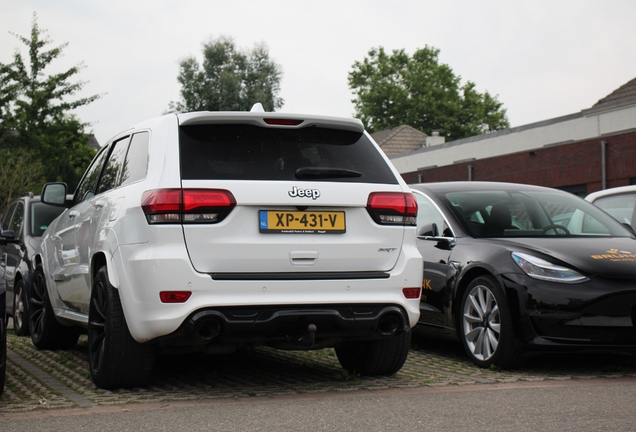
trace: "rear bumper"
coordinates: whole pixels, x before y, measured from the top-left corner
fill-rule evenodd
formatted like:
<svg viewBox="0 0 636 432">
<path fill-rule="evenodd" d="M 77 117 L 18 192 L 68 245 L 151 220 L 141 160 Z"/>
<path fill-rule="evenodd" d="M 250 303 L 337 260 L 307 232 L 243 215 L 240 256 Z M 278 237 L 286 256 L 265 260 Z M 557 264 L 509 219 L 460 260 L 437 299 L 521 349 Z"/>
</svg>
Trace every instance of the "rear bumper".
<svg viewBox="0 0 636 432">
<path fill-rule="evenodd" d="M 239 343 L 275 343 L 274 339 L 281 343 L 306 331 L 307 317 L 312 316 L 318 329 L 315 335 L 318 340 L 330 345 L 341 340 L 382 337 L 375 332 L 383 316 L 391 312 L 400 318 L 399 331 L 413 327 L 418 321 L 420 299 L 405 299 L 402 288 L 422 286 L 422 259 L 414 246 L 403 250 L 396 266 L 390 271 L 356 276 L 332 274 L 326 280 L 300 272 L 276 276 L 261 274 L 256 279 L 228 277 L 215 280 L 214 275 L 196 272 L 192 266 L 182 242 L 173 241 L 166 247 L 151 247 L 146 244 L 120 246 L 109 265 L 115 269 L 111 282 L 118 288 L 128 327 L 134 339 L 141 343 L 155 341 L 173 345 L 201 344 L 199 338 L 192 338 L 190 329 L 204 317 L 218 321 L 223 330 L 216 342 Z M 184 303 L 161 303 L 160 291 L 188 291 L 192 296 Z M 371 318 L 354 310 L 358 306 L 374 308 Z M 258 310 L 255 316 L 241 316 L 236 310 Z M 283 335 L 285 326 L 292 328 Z"/>
<path fill-rule="evenodd" d="M 176 332 L 154 341 L 164 346 L 177 347 L 181 346 L 198 347 L 203 350 L 212 349 L 216 346 L 266 345 L 286 349 L 308 349 L 334 346 L 341 342 L 384 338 L 407 332 L 410 328 L 408 315 L 404 309 L 395 305 L 360 304 L 356 305 L 299 305 L 276 306 L 209 308 L 199 310 L 189 316 Z"/>
</svg>

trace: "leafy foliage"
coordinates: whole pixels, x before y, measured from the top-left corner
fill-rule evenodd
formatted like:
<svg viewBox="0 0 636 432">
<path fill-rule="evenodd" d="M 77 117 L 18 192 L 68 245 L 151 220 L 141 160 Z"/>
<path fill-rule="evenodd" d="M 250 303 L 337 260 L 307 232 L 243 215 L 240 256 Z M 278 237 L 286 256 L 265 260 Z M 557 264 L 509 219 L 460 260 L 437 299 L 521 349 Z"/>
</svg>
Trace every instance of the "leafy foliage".
<svg viewBox="0 0 636 432">
<path fill-rule="evenodd" d="M 46 35 L 46 31 L 39 28 L 36 15 L 34 13 L 30 38 L 13 35 L 28 48 L 29 55 L 27 62 L 17 49 L 11 64 L 0 64 L 0 156 L 3 167 L 0 171 L 0 204 L 5 204 L 22 193 L 31 190 L 37 193 L 45 181 L 67 181 L 71 190 L 76 186 L 83 172 L 96 152 L 88 146 L 89 135 L 85 133 L 86 125 L 70 114 L 71 110 L 95 101 L 100 95 L 68 100 L 83 88 L 85 81 L 71 82 L 84 66 L 78 64 L 61 73 L 46 75 L 45 71 L 50 64 L 61 55 L 68 43 L 48 49 L 52 42 Z"/>
<path fill-rule="evenodd" d="M 45 169 L 41 161 L 36 158 L 33 153 L 27 149 L 21 148 L 17 148 L 10 152 L 3 151 L 0 166 L 0 196 L 2 200 L 0 203 L 0 208 L 5 209 L 12 200 L 27 191 L 37 190 L 38 186 L 40 189 L 45 181 L 44 173 Z"/>
<path fill-rule="evenodd" d="M 270 60 L 267 48 L 264 44 L 257 45 L 249 52 L 238 51 L 231 39 L 222 37 L 216 40 L 212 40 L 203 44 L 203 62 L 201 66 L 194 57 L 189 57 L 181 61 L 178 81 L 182 85 L 181 98 L 178 102 L 170 102 L 169 111 L 248 111 L 254 103 L 260 102 L 267 111 L 274 111 L 282 107 L 283 99 L 278 96 L 282 74 L 280 66 Z"/>
<path fill-rule="evenodd" d="M 479 93 L 475 88 L 475 84 L 469 81 L 461 87 L 461 77 L 455 75 L 448 65 L 439 63 L 439 50 L 427 46 L 416 51 L 411 58 L 404 50 L 395 50 L 388 55 L 382 47 L 370 49 L 367 57 L 361 62 L 356 61 L 349 75 L 349 87 L 353 90 L 356 97 L 353 101 L 357 115 L 371 132 L 388 129 L 405 124 L 430 134 L 432 130 L 437 130 L 449 140 L 453 140 L 510 127 L 501 102 L 487 92 Z"/>
</svg>

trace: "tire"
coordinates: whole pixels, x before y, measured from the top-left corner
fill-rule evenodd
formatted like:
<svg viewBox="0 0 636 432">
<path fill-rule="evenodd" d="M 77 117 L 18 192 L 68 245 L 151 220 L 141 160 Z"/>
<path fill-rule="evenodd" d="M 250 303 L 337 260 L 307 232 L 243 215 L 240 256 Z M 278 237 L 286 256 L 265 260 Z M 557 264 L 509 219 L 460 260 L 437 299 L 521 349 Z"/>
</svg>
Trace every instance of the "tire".
<svg viewBox="0 0 636 432">
<path fill-rule="evenodd" d="M 151 377 L 155 356 L 153 346 L 136 342 L 130 334 L 122 308 L 118 290 L 111 286 L 107 273 L 107 269 L 104 265 L 97 273 L 93 282 L 89 309 L 88 342 L 89 366 L 92 379 L 97 386 L 104 389 L 139 387 L 145 386 Z"/>
<path fill-rule="evenodd" d="M 343 368 L 351 374 L 358 374 L 366 376 L 387 376 L 397 373 L 402 367 L 407 359 L 410 347 L 411 337 L 411 331 L 386 339 L 372 340 L 359 342 L 343 347 L 339 347 L 335 349 L 339 361 Z"/>
<path fill-rule="evenodd" d="M 493 365 L 505 368 L 511 367 L 516 363 L 519 356 L 515 341 L 509 305 L 502 289 L 497 280 L 491 276 L 480 276 L 473 280 L 468 286 L 463 296 L 458 319 L 457 333 L 469 358 L 477 365 L 483 368 L 487 368 Z"/>
<path fill-rule="evenodd" d="M 14 331 L 17 336 L 29 336 L 29 330 L 28 307 L 28 302 L 24 282 L 22 279 L 15 283 L 14 288 L 13 313 L 13 325 Z"/>
<path fill-rule="evenodd" d="M 77 327 L 66 326 L 59 323 L 54 314 L 50 301 L 43 270 L 41 265 L 38 265 L 33 274 L 33 279 L 31 285 L 31 292 L 29 298 L 29 328 L 33 344 L 39 349 L 57 350 L 58 349 L 70 349 L 76 345 L 81 331 Z"/>
</svg>

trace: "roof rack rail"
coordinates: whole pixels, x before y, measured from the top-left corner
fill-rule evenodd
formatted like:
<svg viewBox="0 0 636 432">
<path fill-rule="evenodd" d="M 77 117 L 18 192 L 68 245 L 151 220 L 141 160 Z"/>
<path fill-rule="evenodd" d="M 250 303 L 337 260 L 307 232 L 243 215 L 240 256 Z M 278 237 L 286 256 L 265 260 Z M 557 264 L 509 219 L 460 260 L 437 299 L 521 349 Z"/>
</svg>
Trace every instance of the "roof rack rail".
<svg viewBox="0 0 636 432">
<path fill-rule="evenodd" d="M 33 192 L 30 191 L 25 193 L 21 196 L 24 197 L 34 198 L 34 196 Z"/>
</svg>

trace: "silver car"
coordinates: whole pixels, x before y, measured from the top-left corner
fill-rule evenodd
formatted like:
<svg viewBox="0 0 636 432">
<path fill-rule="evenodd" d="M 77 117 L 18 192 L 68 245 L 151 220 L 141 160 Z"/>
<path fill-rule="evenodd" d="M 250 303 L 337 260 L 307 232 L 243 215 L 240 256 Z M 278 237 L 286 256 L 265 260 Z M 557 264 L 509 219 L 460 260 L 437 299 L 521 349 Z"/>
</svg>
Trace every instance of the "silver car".
<svg viewBox="0 0 636 432">
<path fill-rule="evenodd" d="M 607 189 L 589 194 L 585 199 L 599 207 L 608 213 L 620 222 L 629 227 L 633 230 L 636 225 L 636 185 L 625 186 Z"/>
</svg>

